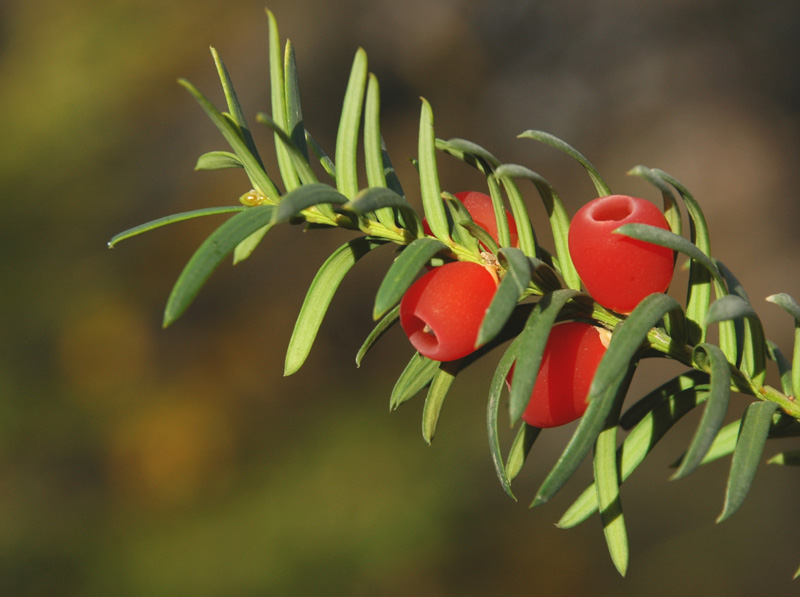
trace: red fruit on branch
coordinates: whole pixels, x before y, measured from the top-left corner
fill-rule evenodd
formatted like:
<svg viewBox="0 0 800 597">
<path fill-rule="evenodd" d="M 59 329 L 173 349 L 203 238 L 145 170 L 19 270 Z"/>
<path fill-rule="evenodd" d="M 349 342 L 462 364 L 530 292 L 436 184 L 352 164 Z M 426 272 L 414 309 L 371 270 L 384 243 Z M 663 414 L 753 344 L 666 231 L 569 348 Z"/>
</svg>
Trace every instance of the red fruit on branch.
<svg viewBox="0 0 800 597">
<path fill-rule="evenodd" d="M 466 191 L 453 194 L 466 208 L 475 223 L 484 229 L 495 241 L 499 243 L 498 236 L 498 228 L 491 197 L 483 193 L 472 191 Z M 509 241 L 509 246 L 518 247 L 519 242 L 517 229 L 515 221 L 511 213 L 506 210 L 506 217 L 508 222 L 510 243 Z M 426 220 L 423 220 L 423 229 L 426 234 L 432 234 Z"/>
<path fill-rule="evenodd" d="M 521 418 L 530 425 L 541 428 L 561 426 L 575 420 L 583 415 L 588 405 L 586 401 L 595 372 L 599 363 L 606 351 L 610 337 L 610 331 L 582 322 L 566 322 L 553 326 L 547 341 L 537 378 L 528 404 Z M 506 380 L 510 384 L 513 377 L 513 367 Z"/>
<path fill-rule="evenodd" d="M 652 203 L 646 200 L 622 195 L 612 195 L 595 199 L 582 207 L 575 215 L 570 225 L 568 237 L 569 251 L 575 267 L 588 293 L 600 304 L 619 313 L 630 313 L 648 294 L 666 291 L 671 281 L 674 268 L 674 253 L 671 249 L 614 233 L 622 225 L 632 223 L 646 224 L 669 230 L 669 226 L 662 212 Z"/>
<path fill-rule="evenodd" d="M 453 262 L 434 268 L 415 282 L 405 293 L 400 303 L 400 319 L 401 325 L 413 346 L 424 356 L 437 361 L 451 361 L 465 356 L 474 351 L 480 326 L 497 288 L 496 280 L 484 266 L 471 262 Z"/>
<path fill-rule="evenodd" d="M 495 241 L 498 242 L 498 228 L 491 197 L 483 193 L 472 191 L 460 192 L 454 195 L 467 209 L 474 222 L 486 230 Z M 513 248 L 518 246 L 518 235 L 515 221 L 512 215 L 506 209 L 506 217 L 508 221 L 510 244 Z"/>
</svg>

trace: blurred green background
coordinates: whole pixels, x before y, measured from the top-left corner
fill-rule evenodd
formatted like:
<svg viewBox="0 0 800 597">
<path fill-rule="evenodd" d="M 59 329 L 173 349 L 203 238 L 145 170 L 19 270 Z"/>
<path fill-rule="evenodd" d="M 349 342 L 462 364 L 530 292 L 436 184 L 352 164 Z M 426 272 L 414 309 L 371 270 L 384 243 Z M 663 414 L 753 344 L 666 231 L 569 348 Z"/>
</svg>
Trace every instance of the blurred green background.
<svg viewBox="0 0 800 597">
<path fill-rule="evenodd" d="M 531 512 L 526 506 L 573 429 L 544 433 L 516 485 L 519 503 L 505 496 L 492 470 L 485 433 L 485 399 L 493 361 L 465 371 L 452 389 L 432 448 L 425 445 L 419 432 L 420 398 L 389 414 L 390 387 L 412 352 L 396 329 L 356 369 L 352 357 L 370 326 L 371 299 L 391 255 L 385 250 L 363 261 L 345 282 L 306 366 L 292 378 L 282 378 L 283 354 L 303 295 L 317 267 L 348 235 L 339 231 L 304 234 L 298 227 L 277 228 L 248 262 L 221 267 L 184 318 L 168 330 L 160 330 L 161 313 L 172 283 L 195 248 L 220 220 L 196 219 L 106 249 L 111 235 L 142 222 L 186 209 L 234 203 L 249 187 L 242 172 L 192 172 L 197 155 L 226 145 L 176 78 L 185 76 L 221 106 L 222 96 L 208 49 L 213 44 L 225 59 L 249 118 L 268 107 L 267 22 L 261 1 L 6 0 L 0 7 L 2 298 L 0 309 L 0 594 L 9 595 L 787 595 L 798 591 L 789 579 L 800 561 L 797 476 L 793 470 L 763 467 L 741 512 L 717 527 L 728 464 L 721 461 L 680 482 L 668 483 L 669 466 L 686 444 L 697 419 L 689 416 L 623 489 L 632 553 L 628 579 L 620 579 L 607 556 L 598 520 L 564 532 L 553 524 L 591 476 L 587 468 L 552 503 Z M 760 299 L 781 290 L 799 297 L 797 167 L 800 154 L 800 5 L 794 0 L 491 2 L 471 0 L 276 0 L 269 5 L 296 48 L 307 127 L 331 151 L 352 54 L 363 45 L 382 84 L 384 135 L 411 200 L 417 201 L 413 171 L 420 94 L 433 103 L 438 136 L 474 139 L 504 160 L 528 165 L 553 181 L 572 212 L 593 196 L 591 184 L 579 167 L 554 150 L 515 137 L 525 129 L 542 128 L 571 142 L 589 156 L 616 191 L 658 198 L 646 184 L 623 173 L 640 163 L 666 170 L 687 184 L 706 210 L 715 254 L 738 274 L 762 314 L 769 336 L 790 353 L 793 329 L 785 313 Z M 474 173 L 441 155 L 443 186 L 453 192 L 480 184 Z M 637 375 L 639 394 L 676 368 L 648 364 Z M 263 155 L 272 157 L 270 135 L 256 129 Z M 534 217 L 541 209 L 532 188 L 525 189 Z"/>
</svg>

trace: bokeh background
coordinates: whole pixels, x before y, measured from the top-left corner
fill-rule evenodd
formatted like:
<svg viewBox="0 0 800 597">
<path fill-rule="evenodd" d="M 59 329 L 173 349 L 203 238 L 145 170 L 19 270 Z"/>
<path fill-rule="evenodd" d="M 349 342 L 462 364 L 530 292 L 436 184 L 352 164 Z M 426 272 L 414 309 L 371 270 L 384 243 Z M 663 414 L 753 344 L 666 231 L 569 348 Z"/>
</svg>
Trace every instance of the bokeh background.
<svg viewBox="0 0 800 597">
<path fill-rule="evenodd" d="M 252 258 L 234 268 L 223 264 L 183 319 L 166 331 L 159 324 L 171 283 L 216 221 L 195 219 L 106 249 L 111 235 L 147 220 L 188 209 L 233 203 L 249 187 L 242 172 L 192 172 L 198 154 L 227 147 L 176 78 L 185 76 L 221 106 L 222 96 L 208 49 L 213 44 L 225 59 L 249 118 L 268 108 L 267 27 L 263 1 L 6 0 L 0 6 L 0 230 L 0 593 L 7 595 L 762 595 L 797 594 L 790 579 L 800 560 L 797 473 L 764 466 L 743 509 L 723 525 L 713 524 L 722 504 L 727 462 L 717 462 L 683 481 L 668 483 L 669 466 L 688 441 L 697 418 L 688 416 L 623 489 L 632 553 L 628 579 L 620 579 L 610 563 L 597 519 L 566 532 L 553 525 L 591 476 L 587 468 L 549 504 L 531 512 L 527 505 L 573 428 L 545 433 L 516 484 L 519 503 L 505 496 L 492 470 L 485 434 L 485 399 L 493 361 L 465 370 L 450 393 L 433 446 L 425 445 L 419 431 L 421 396 L 392 414 L 386 408 L 393 381 L 412 352 L 396 329 L 356 369 L 352 357 L 370 326 L 371 299 L 391 255 L 384 251 L 365 259 L 345 282 L 306 366 L 292 378 L 282 378 L 283 353 L 307 285 L 326 256 L 348 236 L 344 232 L 304 233 L 294 226 L 274 230 Z M 687 184 L 707 212 L 715 254 L 738 274 L 762 315 L 769 336 L 790 354 L 793 328 L 785 313 L 760 299 L 781 290 L 800 297 L 797 174 L 800 155 L 800 5 L 794 0 L 487 2 L 480 0 L 274 0 L 269 6 L 296 47 L 307 127 L 331 152 L 352 54 L 363 45 L 382 84 L 384 134 L 411 201 L 418 201 L 412 166 L 421 94 L 434 105 L 437 136 L 474 139 L 503 159 L 536 169 L 556 185 L 571 211 L 592 197 L 592 185 L 579 167 L 551 148 L 515 138 L 530 127 L 550 131 L 584 151 L 617 191 L 659 199 L 650 187 L 624 173 L 638 163 L 665 169 Z M 480 184 L 477 174 L 441 155 L 443 185 L 454 192 Z M 675 369 L 649 363 L 637 375 L 639 394 Z M 271 136 L 256 128 L 257 140 L 272 165 Z M 532 187 L 525 189 L 535 219 L 541 209 Z"/>
</svg>

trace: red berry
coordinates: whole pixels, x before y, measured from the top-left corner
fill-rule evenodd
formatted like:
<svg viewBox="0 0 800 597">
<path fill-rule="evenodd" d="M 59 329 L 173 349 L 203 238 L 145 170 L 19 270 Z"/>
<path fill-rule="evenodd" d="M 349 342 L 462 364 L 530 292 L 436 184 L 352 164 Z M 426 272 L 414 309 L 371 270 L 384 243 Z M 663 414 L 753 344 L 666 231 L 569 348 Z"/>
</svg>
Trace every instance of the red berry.
<svg viewBox="0 0 800 597">
<path fill-rule="evenodd" d="M 474 351 L 479 329 L 487 309 L 497 289 L 497 282 L 486 268 L 474 262 L 452 262 L 433 269 L 416 281 L 403 296 L 400 306 L 400 319 L 401 325 L 413 346 L 424 356 L 439 361 L 448 361 L 460 358 Z"/>
<path fill-rule="evenodd" d="M 454 196 L 462 202 L 470 214 L 474 222 L 486 230 L 493 239 L 498 243 L 498 229 L 492 201 L 490 196 L 483 193 L 472 191 L 456 193 Z M 506 209 L 506 216 L 508 221 L 510 242 L 510 246 L 514 247 L 518 246 L 518 236 L 516 224 L 512 215 Z"/>
<path fill-rule="evenodd" d="M 569 228 L 568 243 L 573 263 L 588 293 L 601 305 L 621 313 L 630 313 L 648 294 L 666 291 L 671 281 L 674 267 L 674 254 L 671 249 L 614 233 L 617 228 L 627 223 L 638 223 L 647 224 L 669 230 L 669 226 L 662 212 L 652 203 L 646 200 L 622 195 L 613 195 L 595 199 L 583 206 L 575 215 Z"/>
<path fill-rule="evenodd" d="M 487 231 L 494 240 L 498 243 L 498 229 L 492 201 L 490 196 L 483 193 L 472 191 L 462 192 L 453 194 L 466 208 L 475 223 Z M 510 246 L 514 247 L 518 247 L 518 234 L 516 224 L 512 215 L 506 209 L 506 215 L 508 222 L 509 230 Z M 428 234 L 432 234 L 426 220 L 423 220 L 423 230 Z"/>
<path fill-rule="evenodd" d="M 522 419 L 530 425 L 542 428 L 556 427 L 571 422 L 583 415 L 588 405 L 586 400 L 597 367 L 606 350 L 610 335 L 609 331 L 581 322 L 568 322 L 555 325 L 550 332 L 539 371 L 529 403 L 522 415 Z M 513 367 L 507 379 L 509 385 L 513 375 Z"/>
</svg>

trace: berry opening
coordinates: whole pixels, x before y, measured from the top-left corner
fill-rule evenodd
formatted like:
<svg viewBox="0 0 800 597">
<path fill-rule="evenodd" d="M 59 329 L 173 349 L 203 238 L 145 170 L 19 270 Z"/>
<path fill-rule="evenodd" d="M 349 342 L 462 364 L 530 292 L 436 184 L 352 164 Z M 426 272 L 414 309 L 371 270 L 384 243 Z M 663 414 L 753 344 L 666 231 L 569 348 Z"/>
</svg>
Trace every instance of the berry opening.
<svg viewBox="0 0 800 597">
<path fill-rule="evenodd" d="M 410 337 L 413 346 L 420 352 L 436 353 L 439 349 L 439 340 L 435 332 L 429 323 L 418 317 L 415 317 L 409 322 L 410 328 L 415 330 Z"/>
<path fill-rule="evenodd" d="M 597 203 L 591 214 L 594 220 L 599 221 L 622 221 L 629 217 L 634 211 L 634 206 L 629 197 L 621 196 L 610 197 L 603 201 Z"/>
</svg>

